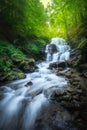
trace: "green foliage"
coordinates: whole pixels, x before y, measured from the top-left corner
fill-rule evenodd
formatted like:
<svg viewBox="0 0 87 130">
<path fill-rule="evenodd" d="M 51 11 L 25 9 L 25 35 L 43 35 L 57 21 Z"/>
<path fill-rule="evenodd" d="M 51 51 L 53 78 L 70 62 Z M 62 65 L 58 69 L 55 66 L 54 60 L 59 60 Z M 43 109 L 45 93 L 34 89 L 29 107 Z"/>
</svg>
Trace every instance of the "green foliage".
<svg viewBox="0 0 87 130">
<path fill-rule="evenodd" d="M 17 49 L 12 45 L 6 42 L 0 41 L 0 70 L 1 72 L 5 71 L 3 72 L 7 72 L 11 71 L 11 67 L 12 68 L 14 64 L 13 65 L 14 61 L 15 60 L 20 61 L 20 62 L 24 61 L 26 57 L 25 56 L 19 49 Z"/>
<path fill-rule="evenodd" d="M 44 9 L 44 7 L 40 1 L 41 0 L 20 0 L 22 1 L 14 0 L 15 1 L 9 0 L 1 0 L 0 3 L 0 16 L 1 22 L 0 20 L 2 30 L 3 32 L 2 24 L 6 31 L 8 32 L 3 34 L 5 35 L 9 35 L 7 33 L 9 32 L 9 31 L 14 33 L 13 39 L 13 41 L 15 36 L 16 40 L 14 41 L 14 45 L 17 41 L 18 36 L 27 37 L 27 38 L 30 37 L 34 36 L 37 37 L 47 37 L 49 38 L 57 36 L 64 37 L 69 37 L 71 30 L 74 31 L 73 29 L 80 25 L 86 21 L 87 21 L 87 0 L 71 0 L 73 1 L 67 0 L 52 0 L 53 3 L 50 5 L 49 3 L 46 9 Z M 37 50 L 36 46 L 35 48 L 34 46 L 35 51 Z M 9 37 L 11 36 L 7 36 Z M 85 24 L 86 26 L 86 23 Z"/>
<path fill-rule="evenodd" d="M 76 27 L 77 29 L 77 26 L 81 25 L 83 22 L 87 20 L 87 0 L 71 0 L 73 1 L 67 0 L 53 0 L 53 4 L 50 6 L 49 4 L 47 8 L 48 20 L 50 24 L 49 27 L 50 32 L 51 30 L 51 36 L 53 35 L 57 36 L 61 36 L 66 38 L 70 36 L 69 33 L 70 35 L 70 31 L 72 31 L 73 32 Z M 55 30 L 56 27 L 56 32 Z"/>
<path fill-rule="evenodd" d="M 43 30 L 43 26 L 45 26 L 46 20 L 46 16 L 44 8 L 42 4 L 39 0 L 19 0 L 21 1 L 17 0 L 1 0 L 0 3 L 0 15 L 1 23 L 2 23 L 4 27 L 5 24 L 8 28 L 9 25 L 9 29 L 14 30 L 12 31 L 18 35 L 26 37 L 29 36 L 40 36 L 44 35 L 43 31 L 41 30 Z"/>
<path fill-rule="evenodd" d="M 20 72 L 19 71 L 18 76 L 19 79 L 24 78 L 24 73 Z"/>
<path fill-rule="evenodd" d="M 35 59 L 39 59 L 40 56 L 41 58 L 41 54 L 43 58 L 42 50 L 43 51 L 44 50 L 47 43 L 46 42 L 44 39 L 38 38 L 39 39 L 35 38 L 37 39 L 27 40 L 26 39 L 22 41 L 23 46 L 20 47 L 22 51 L 23 50 L 29 57 L 33 58 L 34 56 Z"/>
<path fill-rule="evenodd" d="M 12 45 L 6 42 L 0 41 L 0 56 L 2 56 L 2 55 L 7 57 L 6 58 L 10 57 L 13 58 L 17 58 L 17 60 L 22 61 L 25 59 L 25 55 L 18 49 L 16 48 Z M 2 58 L 3 58 L 4 57 L 2 57 Z"/>
</svg>

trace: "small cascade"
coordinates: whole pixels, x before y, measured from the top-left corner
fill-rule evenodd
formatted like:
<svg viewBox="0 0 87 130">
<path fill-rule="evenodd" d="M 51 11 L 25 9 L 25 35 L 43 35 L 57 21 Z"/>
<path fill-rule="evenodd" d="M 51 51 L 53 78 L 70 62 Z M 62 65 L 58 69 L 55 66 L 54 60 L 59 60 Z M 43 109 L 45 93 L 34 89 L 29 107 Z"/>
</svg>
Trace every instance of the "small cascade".
<svg viewBox="0 0 87 130">
<path fill-rule="evenodd" d="M 46 51 L 44 51 L 48 54 L 47 55 L 46 61 L 49 62 L 49 61 L 54 62 L 59 61 L 59 62 L 63 61 L 67 61 L 69 59 L 70 55 L 70 47 L 66 42 L 64 39 L 60 38 L 52 38 L 50 43 L 46 46 Z"/>
<path fill-rule="evenodd" d="M 59 115 L 58 120 L 55 119 L 56 115 L 56 111 L 53 110 L 55 109 L 49 109 L 50 106 L 53 107 L 56 107 L 54 102 L 53 106 L 52 106 L 51 101 L 51 97 L 55 92 L 64 90 L 67 86 L 68 87 L 67 83 L 68 83 L 66 79 L 63 77 L 58 76 L 53 72 L 49 69 L 48 69 L 50 62 L 60 61 L 64 61 L 69 59 L 70 52 L 70 46 L 61 38 L 54 38 L 50 41 L 52 42 L 46 46 L 47 59 L 45 59 L 49 62 L 43 62 L 37 65 L 38 67 L 38 71 L 32 73 L 26 74 L 26 78 L 24 79 L 14 81 L 10 83 L 5 86 L 0 87 L 0 130 L 51 130 L 51 124 L 52 122 L 52 124 L 54 128 L 53 122 L 55 121 L 58 126 L 61 125 L 61 123 L 62 122 L 62 126 L 66 124 L 65 119 L 66 119 L 64 116 L 63 122 L 61 118 L 61 121 L 61 122 L 58 122 L 60 120 L 60 116 Z M 53 118 L 51 122 L 48 120 L 51 120 L 51 116 Z M 31 85 L 27 84 L 31 81 Z M 42 127 L 40 129 L 40 122 Z M 45 109 L 46 110 L 48 111 L 46 113 Z M 65 130 L 65 127 L 64 129 L 61 130 Z M 45 112 L 43 113 L 44 110 Z M 51 111 L 52 113 L 49 112 Z M 44 117 L 44 122 L 43 120 Z M 41 121 L 42 119 L 42 123 Z"/>
</svg>

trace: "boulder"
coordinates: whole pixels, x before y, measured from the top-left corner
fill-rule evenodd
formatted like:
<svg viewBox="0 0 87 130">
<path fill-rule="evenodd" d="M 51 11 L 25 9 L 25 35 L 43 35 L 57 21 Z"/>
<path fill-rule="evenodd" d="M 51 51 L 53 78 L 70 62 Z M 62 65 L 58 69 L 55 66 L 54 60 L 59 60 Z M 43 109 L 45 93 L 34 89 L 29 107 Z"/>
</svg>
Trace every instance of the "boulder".
<svg viewBox="0 0 87 130">
<path fill-rule="evenodd" d="M 54 69 L 58 68 L 58 62 L 53 62 L 55 63 L 51 63 L 49 66 L 49 70 L 50 69 L 56 68 Z"/>
<path fill-rule="evenodd" d="M 67 63 L 65 62 L 56 62 L 52 63 L 49 65 L 49 69 L 53 69 L 54 68 L 56 69 L 59 68 L 57 69 L 61 71 L 66 68 Z"/>
<path fill-rule="evenodd" d="M 58 67 L 66 68 L 66 62 L 63 61 L 63 62 L 58 63 Z"/>
<path fill-rule="evenodd" d="M 27 86 L 25 87 L 31 86 L 34 84 L 30 81 L 24 85 Z"/>
</svg>

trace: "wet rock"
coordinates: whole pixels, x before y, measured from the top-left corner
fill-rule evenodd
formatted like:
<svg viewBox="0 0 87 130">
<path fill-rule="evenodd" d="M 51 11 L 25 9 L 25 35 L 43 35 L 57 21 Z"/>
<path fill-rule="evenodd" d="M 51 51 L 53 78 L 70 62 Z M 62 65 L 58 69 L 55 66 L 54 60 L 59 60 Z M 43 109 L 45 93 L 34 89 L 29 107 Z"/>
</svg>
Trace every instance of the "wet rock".
<svg viewBox="0 0 87 130">
<path fill-rule="evenodd" d="M 65 74 L 66 77 L 70 79 L 71 77 L 71 73 L 69 72 Z"/>
<path fill-rule="evenodd" d="M 82 73 L 85 78 L 87 78 L 87 69 L 86 71 Z"/>
<path fill-rule="evenodd" d="M 74 81 L 71 83 L 75 86 L 79 85 L 78 84 L 78 82 Z"/>
<path fill-rule="evenodd" d="M 49 70 L 50 69 L 56 68 L 54 69 L 58 68 L 58 62 L 53 62 L 55 63 L 51 63 L 49 66 Z"/>
<path fill-rule="evenodd" d="M 64 89 L 62 90 L 57 87 L 59 86 L 54 86 L 52 87 L 45 90 L 44 89 L 44 93 L 46 97 L 50 97 L 51 99 L 55 99 L 55 101 L 57 97 L 61 97 L 66 94 L 65 90 Z"/>
<path fill-rule="evenodd" d="M 62 67 L 58 67 L 58 71 L 63 71 L 64 69 Z"/>
<path fill-rule="evenodd" d="M 24 85 L 27 86 L 25 87 L 31 86 L 34 84 L 30 81 Z"/>
<path fill-rule="evenodd" d="M 80 94 L 84 93 L 83 92 L 82 89 L 77 89 L 77 93 Z"/>
<path fill-rule="evenodd" d="M 73 67 L 77 66 L 78 62 L 79 61 L 81 57 L 81 53 L 80 49 L 76 48 L 77 49 L 73 49 L 70 53 L 70 58 L 67 62 L 67 64 L 69 67 Z M 77 61 L 77 59 L 78 59 L 78 60 Z"/>
<path fill-rule="evenodd" d="M 61 71 L 65 69 L 66 67 L 66 62 L 54 62 L 55 63 L 51 63 L 49 66 L 49 69 L 54 69 L 52 68 L 57 69 L 58 67 L 58 71 Z"/>
<path fill-rule="evenodd" d="M 57 102 L 55 103 L 52 101 L 48 106 L 44 106 L 46 107 L 42 109 L 40 114 L 38 118 L 37 116 L 36 125 L 37 123 L 36 127 L 37 125 L 36 129 L 33 130 L 37 130 L 40 126 L 40 130 L 47 130 L 45 129 L 50 130 L 70 130 L 74 129 L 74 126 L 72 122 L 73 119 L 71 114 L 58 103 Z"/>
<path fill-rule="evenodd" d="M 25 60 L 19 64 L 18 63 L 18 68 L 19 68 L 25 72 L 27 73 L 28 72 L 34 72 L 37 68 L 35 64 L 35 60 L 33 58 L 29 59 L 27 57 L 26 60 Z"/>
<path fill-rule="evenodd" d="M 77 78 L 76 76 L 74 80 L 77 82 L 81 82 L 79 81 L 81 80 L 79 76 L 77 76 Z"/>
<path fill-rule="evenodd" d="M 66 68 L 64 67 L 66 67 L 66 62 L 60 62 L 59 64 L 58 62 L 58 67 Z"/>
</svg>

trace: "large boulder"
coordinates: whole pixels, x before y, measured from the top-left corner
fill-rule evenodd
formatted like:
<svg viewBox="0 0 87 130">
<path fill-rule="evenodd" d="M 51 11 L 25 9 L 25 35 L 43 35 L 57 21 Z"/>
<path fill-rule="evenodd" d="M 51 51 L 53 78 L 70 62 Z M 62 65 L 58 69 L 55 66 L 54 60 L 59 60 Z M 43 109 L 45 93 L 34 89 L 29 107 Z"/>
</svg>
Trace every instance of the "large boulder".
<svg viewBox="0 0 87 130">
<path fill-rule="evenodd" d="M 33 85 L 32 81 L 30 81 L 26 83 L 25 86 L 28 87 Z"/>
<path fill-rule="evenodd" d="M 52 63 L 49 65 L 49 69 L 59 69 L 57 70 L 61 71 L 66 68 L 67 62 L 63 62 L 65 61 L 61 62 L 56 62 Z"/>
</svg>

